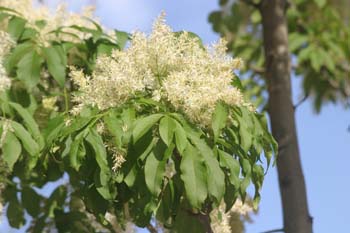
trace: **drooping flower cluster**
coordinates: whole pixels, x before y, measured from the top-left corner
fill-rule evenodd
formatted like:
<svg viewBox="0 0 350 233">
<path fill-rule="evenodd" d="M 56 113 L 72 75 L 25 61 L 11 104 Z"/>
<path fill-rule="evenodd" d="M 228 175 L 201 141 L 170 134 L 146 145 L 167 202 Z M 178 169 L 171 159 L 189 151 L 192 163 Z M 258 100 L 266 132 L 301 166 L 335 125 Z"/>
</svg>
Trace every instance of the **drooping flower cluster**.
<svg viewBox="0 0 350 233">
<path fill-rule="evenodd" d="M 225 212 L 225 207 L 226 207 L 224 202 L 221 203 L 219 207 L 214 209 L 210 214 L 211 222 L 211 226 L 213 230 L 214 233 L 229 233 L 233 232 L 233 229 L 231 229 L 232 217 L 238 216 L 238 217 L 242 216 L 246 216 L 250 214 L 253 210 L 252 206 L 248 203 L 244 203 L 239 199 L 237 199 L 235 203 L 229 211 Z"/>
<path fill-rule="evenodd" d="M 148 36 L 140 32 L 134 33 L 129 47 L 124 51 L 114 51 L 110 57 L 103 56 L 97 59 L 96 68 L 91 77 L 85 77 L 81 71 L 73 70 L 71 75 L 75 83 L 79 86 L 80 94 L 75 96 L 75 101 L 81 105 L 97 106 L 101 110 L 121 105 L 139 93 L 151 96 L 154 100 L 168 103 L 178 111 L 182 111 L 192 121 L 203 126 L 209 125 L 216 103 L 222 101 L 229 105 L 235 106 L 245 105 L 242 94 L 237 88 L 231 85 L 234 69 L 239 69 L 242 65 L 241 59 L 232 59 L 226 55 L 225 41 L 221 40 L 217 43 L 205 48 L 200 42 L 198 38 L 187 32 L 179 33 L 174 33 L 166 23 L 163 15 L 154 22 L 152 33 Z"/>
<path fill-rule="evenodd" d="M 18 12 L 20 16 L 27 20 L 29 25 L 34 28 L 40 33 L 39 37 L 39 41 L 45 45 L 49 40 L 54 39 L 59 39 L 71 41 L 75 41 L 77 39 L 73 36 L 72 36 L 67 33 L 72 33 L 82 39 L 89 35 L 86 34 L 73 29 L 65 28 L 64 30 L 67 34 L 61 34 L 57 35 L 51 32 L 61 27 L 68 27 L 74 25 L 94 29 L 95 25 L 86 18 L 92 18 L 94 12 L 94 8 L 90 6 L 83 9 L 82 13 L 78 14 L 76 13 L 68 12 L 65 4 L 59 4 L 54 12 L 49 8 L 43 5 L 34 4 L 33 0 L 0 0 L 0 6 L 3 7 L 9 8 Z M 44 24 L 39 24 L 36 22 L 45 20 L 47 22 Z M 0 27 L 6 27 L 6 25 L 0 25 Z"/>
<path fill-rule="evenodd" d="M 9 34 L 5 32 L 0 30 L 0 75 L 0 92 L 5 91 L 3 90 L 9 89 L 11 85 L 11 81 L 7 75 L 6 71 L 3 65 L 3 61 L 5 56 L 9 53 L 10 49 L 14 46 L 15 43 L 11 38 Z"/>
</svg>

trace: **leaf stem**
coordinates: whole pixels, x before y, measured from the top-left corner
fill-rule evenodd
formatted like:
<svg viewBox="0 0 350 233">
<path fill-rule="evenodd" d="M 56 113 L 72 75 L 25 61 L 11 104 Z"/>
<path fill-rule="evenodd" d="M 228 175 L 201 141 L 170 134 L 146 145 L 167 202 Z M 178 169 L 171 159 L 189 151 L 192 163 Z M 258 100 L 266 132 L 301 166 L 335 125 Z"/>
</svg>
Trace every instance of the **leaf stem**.
<svg viewBox="0 0 350 233">
<path fill-rule="evenodd" d="M 69 97 L 67 92 L 67 88 L 65 86 L 64 90 L 64 94 L 65 104 L 65 112 L 67 113 L 69 110 Z"/>
</svg>

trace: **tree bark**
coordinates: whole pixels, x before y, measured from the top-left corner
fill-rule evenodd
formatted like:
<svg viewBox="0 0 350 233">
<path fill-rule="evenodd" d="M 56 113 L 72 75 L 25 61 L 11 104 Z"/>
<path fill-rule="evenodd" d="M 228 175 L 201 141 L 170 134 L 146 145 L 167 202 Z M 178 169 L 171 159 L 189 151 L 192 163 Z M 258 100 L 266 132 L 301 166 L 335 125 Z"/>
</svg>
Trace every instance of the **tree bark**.
<svg viewBox="0 0 350 233">
<path fill-rule="evenodd" d="M 282 202 L 283 212 L 284 229 L 285 233 L 312 233 L 312 219 L 309 214 L 305 182 L 302 170 L 297 136 L 296 131 L 294 108 L 293 109 L 290 70 L 290 55 L 288 49 L 288 32 L 285 12 L 288 4 L 286 0 L 262 0 L 259 6 L 262 17 L 263 33 L 266 71 L 265 76 L 267 83 L 269 96 L 268 105 L 268 110 L 273 134 L 279 145 L 279 156 L 277 160 L 277 165 L 279 184 Z"/>
</svg>

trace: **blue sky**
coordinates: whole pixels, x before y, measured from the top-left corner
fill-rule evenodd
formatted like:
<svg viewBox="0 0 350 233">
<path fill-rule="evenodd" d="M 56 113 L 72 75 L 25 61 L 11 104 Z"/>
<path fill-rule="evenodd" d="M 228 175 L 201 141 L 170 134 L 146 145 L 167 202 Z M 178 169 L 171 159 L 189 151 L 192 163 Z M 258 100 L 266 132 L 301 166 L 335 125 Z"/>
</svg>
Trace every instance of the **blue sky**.
<svg viewBox="0 0 350 233">
<path fill-rule="evenodd" d="M 350 132 L 347 130 L 350 124 L 350 111 L 340 106 L 329 105 L 325 106 L 319 115 L 315 114 L 309 101 L 307 101 L 298 108 L 296 113 L 298 134 L 303 168 L 306 180 L 310 212 L 314 219 L 314 232 L 320 233 L 339 232 L 345 232 L 349 227 L 348 213 L 350 206 L 347 197 L 350 190 L 349 182 L 350 176 L 349 172 L 350 158 Z M 96 15 L 100 18 L 102 23 L 109 28 L 115 28 L 119 30 L 131 31 L 137 29 L 144 31 L 150 31 L 153 20 L 164 10 L 167 14 L 167 22 L 176 30 L 186 30 L 196 32 L 207 44 L 214 41 L 219 37 L 211 29 L 207 19 L 210 12 L 218 8 L 218 0 L 212 0 L 102 0 L 89 1 L 80 0 L 70 1 L 70 9 L 79 10 L 81 6 L 96 1 L 97 9 Z M 262 191 L 262 196 L 259 213 L 254 218 L 254 223 L 246 225 L 246 233 L 257 233 L 282 227 L 282 216 L 276 169 L 272 167 L 266 176 Z M 293 97 L 296 102 L 301 95 L 300 78 L 293 77 Z M 5 220 L 0 226 L 0 232 L 8 232 Z M 56 4 L 57 0 L 46 0 L 52 5 Z"/>
</svg>

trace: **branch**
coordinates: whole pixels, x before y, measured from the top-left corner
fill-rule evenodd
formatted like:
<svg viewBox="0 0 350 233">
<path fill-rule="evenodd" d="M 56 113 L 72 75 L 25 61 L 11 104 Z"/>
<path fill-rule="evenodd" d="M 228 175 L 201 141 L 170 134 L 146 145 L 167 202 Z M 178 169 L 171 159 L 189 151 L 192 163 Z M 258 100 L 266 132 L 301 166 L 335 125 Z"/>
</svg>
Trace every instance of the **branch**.
<svg viewBox="0 0 350 233">
<path fill-rule="evenodd" d="M 196 216 L 200 222 L 201 222 L 205 229 L 205 232 L 208 233 L 213 233 L 213 231 L 211 227 L 209 214 L 204 214 L 206 215 L 200 214 L 196 215 Z"/>
<path fill-rule="evenodd" d="M 211 227 L 211 221 L 208 213 L 202 214 L 204 213 L 193 213 L 192 211 L 188 210 L 186 210 L 187 213 L 192 216 L 198 219 L 201 223 L 204 228 L 206 233 L 213 233 L 213 231 Z"/>
<path fill-rule="evenodd" d="M 276 229 L 262 232 L 260 233 L 270 233 L 281 232 L 285 232 L 284 229 L 285 228 L 280 228 L 282 229 Z"/>
<path fill-rule="evenodd" d="M 294 110 L 296 110 L 300 105 L 306 101 L 309 96 L 309 94 L 307 94 L 300 100 L 299 101 L 296 105 L 293 106 Z"/>
<path fill-rule="evenodd" d="M 250 66 L 249 69 L 250 69 L 255 73 L 261 75 L 262 75 L 266 72 L 265 68 L 261 67 L 254 66 Z"/>
<path fill-rule="evenodd" d="M 149 230 L 150 233 L 158 233 L 157 229 L 153 226 L 154 225 L 149 224 L 145 227 Z"/>
</svg>

